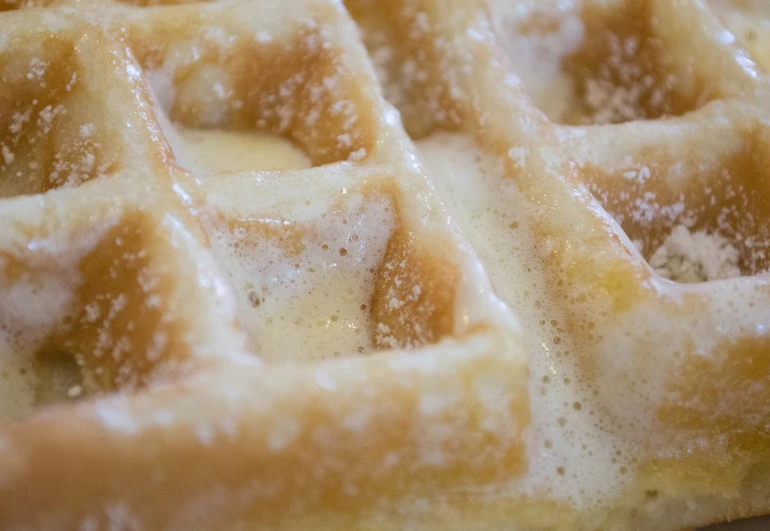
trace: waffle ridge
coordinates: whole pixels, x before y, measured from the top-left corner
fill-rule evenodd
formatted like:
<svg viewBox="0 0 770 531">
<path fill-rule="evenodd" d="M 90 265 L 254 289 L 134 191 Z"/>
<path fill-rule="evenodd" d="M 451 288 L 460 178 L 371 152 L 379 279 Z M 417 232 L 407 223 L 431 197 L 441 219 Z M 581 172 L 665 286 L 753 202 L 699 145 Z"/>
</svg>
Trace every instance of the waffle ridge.
<svg viewBox="0 0 770 531">
<path fill-rule="evenodd" d="M 768 512 L 770 456 L 766 430 L 770 345 L 770 197 L 763 182 L 769 151 L 768 77 L 706 4 L 695 0 L 631 0 L 568 2 L 409 0 L 317 0 L 119 3 L 85 1 L 5 3 L 8 32 L 0 40 L 0 73 L 6 89 L 0 107 L 0 313 L 3 347 L 34 359 L 44 385 L 47 363 L 70 363 L 72 401 L 44 394 L 0 426 L 0 528 L 7 529 L 606 529 L 685 529 Z M 265 132 L 290 139 L 314 166 L 308 169 L 209 173 L 189 170 L 174 125 Z M 663 280 L 645 261 L 677 225 L 722 233 L 738 249 L 741 277 L 690 285 Z M 529 82 L 520 39 L 559 27 L 571 16 L 583 31 L 559 65 L 573 86 L 569 108 L 551 111 Z M 359 305 L 314 324 L 304 291 L 335 308 Z M 467 150 L 480 172 L 466 192 L 453 168 Z M 436 141 L 450 147 L 431 157 Z"/>
</svg>

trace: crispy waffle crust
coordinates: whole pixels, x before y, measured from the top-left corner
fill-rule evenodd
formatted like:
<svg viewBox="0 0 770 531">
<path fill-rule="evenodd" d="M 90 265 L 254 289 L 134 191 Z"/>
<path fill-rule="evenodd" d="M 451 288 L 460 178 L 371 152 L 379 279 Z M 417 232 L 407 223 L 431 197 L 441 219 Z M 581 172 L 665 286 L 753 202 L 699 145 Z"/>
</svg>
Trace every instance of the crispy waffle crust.
<svg viewBox="0 0 770 531">
<path fill-rule="evenodd" d="M 171 5 L 84 2 L 44 5 L 6 4 L 0 41 L 0 176 L 0 340 L 10 357 L 34 360 L 38 399 L 0 427 L 0 529 L 681 529 L 770 511 L 770 276 L 770 220 L 768 79 L 706 6 L 694 0 L 641 0 L 544 3 L 420 0 L 335 2 L 330 0 L 236 1 Z M 260 292 L 254 276 L 274 278 L 287 270 L 307 293 L 325 289 L 336 270 L 348 284 L 360 285 L 364 340 L 351 353 L 321 335 L 318 348 L 276 348 L 269 335 L 287 332 L 253 316 L 270 308 L 270 292 Z M 176 162 L 172 122 L 190 127 L 264 131 L 291 139 L 314 164 L 308 170 L 192 174 Z M 697 230 L 720 230 L 740 252 L 741 278 L 690 285 L 664 281 L 644 261 L 678 222 Z M 567 22 L 581 26 L 580 37 L 558 65 L 573 87 L 569 106 L 548 116 L 537 107 L 539 95 L 524 79 L 527 38 Z M 471 147 L 478 170 L 465 193 L 427 161 L 426 146 L 442 139 Z M 68 371 L 84 396 L 68 401 L 46 394 L 57 374 Z M 596 88 L 622 96 L 611 105 L 596 99 Z M 326 298 L 342 298 L 344 290 L 328 288 Z"/>
</svg>

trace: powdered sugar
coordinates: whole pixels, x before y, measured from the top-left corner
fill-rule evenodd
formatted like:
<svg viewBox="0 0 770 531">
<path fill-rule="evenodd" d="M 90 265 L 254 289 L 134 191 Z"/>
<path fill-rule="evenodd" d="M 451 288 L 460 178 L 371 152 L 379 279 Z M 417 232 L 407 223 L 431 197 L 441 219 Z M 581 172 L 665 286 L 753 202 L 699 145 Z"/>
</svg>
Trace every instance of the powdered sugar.
<svg viewBox="0 0 770 531">
<path fill-rule="evenodd" d="M 543 0 L 539 2 L 491 2 L 492 17 L 498 38 L 534 104 L 553 121 L 571 124 L 606 124 L 661 117 L 672 113 L 670 95 L 678 78 L 668 70 L 660 54 L 661 40 L 650 36 L 646 28 L 653 23 L 645 20 L 635 20 L 622 26 L 618 24 L 618 10 L 626 10 L 621 17 L 630 20 L 643 15 L 633 8 L 611 3 L 590 11 L 582 9 L 583 3 L 566 0 Z"/>
<path fill-rule="evenodd" d="M 739 251 L 723 236 L 715 232 L 698 231 L 692 232 L 684 225 L 677 225 L 663 243 L 653 254 L 649 261 L 650 265 L 658 274 L 667 279 L 683 283 L 695 283 L 737 277 L 742 275 L 739 266 Z"/>
<path fill-rule="evenodd" d="M 586 123 L 616 123 L 647 118 L 648 112 L 642 102 L 657 115 L 664 101 L 666 88 L 674 82 L 673 76 L 668 76 L 662 81 L 657 79 L 644 63 L 644 56 L 640 57 L 640 40 L 634 36 L 623 38 L 609 32 L 607 39 L 609 57 L 598 66 L 595 77 L 583 79 L 582 86 L 586 115 L 580 120 Z"/>
<path fill-rule="evenodd" d="M 552 120 L 561 121 L 572 103 L 573 81 L 563 70 L 561 66 L 562 59 L 577 50 L 584 37 L 584 26 L 577 13 L 563 10 L 565 3 L 545 2 L 538 2 L 529 7 L 522 3 L 493 2 L 489 5 L 493 11 L 492 18 L 495 31 L 535 105 Z M 553 17 L 553 24 L 538 26 L 527 21 L 545 13 Z"/>
</svg>

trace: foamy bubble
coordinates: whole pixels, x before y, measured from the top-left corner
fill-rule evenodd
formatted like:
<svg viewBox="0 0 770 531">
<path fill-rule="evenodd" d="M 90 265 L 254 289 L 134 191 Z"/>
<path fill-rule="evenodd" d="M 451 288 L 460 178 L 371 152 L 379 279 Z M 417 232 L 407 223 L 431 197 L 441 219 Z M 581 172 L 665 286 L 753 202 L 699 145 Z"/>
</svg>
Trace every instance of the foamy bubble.
<svg viewBox="0 0 770 531">
<path fill-rule="evenodd" d="M 502 166 L 479 150 L 472 139 L 459 134 L 439 133 L 417 143 L 419 153 L 427 168 L 429 177 L 446 203 L 453 217 L 472 244 L 490 276 L 497 295 L 511 307 L 521 323 L 523 335 L 527 342 L 532 423 L 529 472 L 523 479 L 513 481 L 509 486 L 511 496 L 549 493 L 551 498 L 584 507 L 610 499 L 626 484 L 632 475 L 630 459 L 638 452 L 634 444 L 617 435 L 616 428 L 602 417 L 600 404 L 607 399 L 593 381 L 581 381 L 578 366 L 580 355 L 566 328 L 569 317 L 564 310 L 569 306 L 547 282 L 537 248 L 543 244 L 535 239 L 529 225 L 534 208 L 526 202 L 512 180 L 505 178 Z M 586 322 L 583 326 L 590 329 L 594 323 Z"/>
<path fill-rule="evenodd" d="M 250 231 L 247 225 L 229 229 L 221 228 L 214 230 L 213 250 L 229 276 L 239 304 L 239 319 L 249 335 L 256 352 L 270 360 L 305 360 L 369 352 L 373 349 L 369 306 L 374 287 L 376 272 L 383 258 L 394 223 L 390 202 L 381 197 L 368 198 L 358 193 L 347 193 L 344 207 L 300 224 L 263 220 L 263 227 L 273 224 L 265 235 Z"/>
</svg>

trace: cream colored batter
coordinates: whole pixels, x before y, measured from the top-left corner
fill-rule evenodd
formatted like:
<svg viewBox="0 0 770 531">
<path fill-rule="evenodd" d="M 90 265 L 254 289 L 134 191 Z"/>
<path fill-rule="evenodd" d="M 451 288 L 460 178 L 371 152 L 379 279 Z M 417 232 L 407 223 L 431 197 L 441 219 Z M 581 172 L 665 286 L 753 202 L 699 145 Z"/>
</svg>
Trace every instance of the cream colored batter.
<svg viewBox="0 0 770 531">
<path fill-rule="evenodd" d="M 547 492 L 550 497 L 584 509 L 619 495 L 637 472 L 637 463 L 647 459 L 647 449 L 629 437 L 595 421 L 599 414 L 596 390 L 606 399 L 613 394 L 612 400 L 624 400 L 623 387 L 600 380 L 590 385 L 574 381 L 581 348 L 566 334 L 559 333 L 559 325 L 565 321 L 563 300 L 554 299 L 546 286 L 538 256 L 538 247 L 545 244 L 535 238 L 528 222 L 533 216 L 533 208 L 496 160 L 481 151 L 472 138 L 457 133 L 437 133 L 417 142 L 418 151 L 430 179 L 445 202 L 455 221 L 469 239 L 494 283 L 496 294 L 512 307 L 528 337 L 531 409 L 539 413 L 532 418 L 531 462 L 526 479 L 509 483 L 510 494 L 527 496 Z M 611 338 L 597 347 L 611 351 L 632 352 L 631 343 L 624 343 L 626 337 L 612 337 L 608 328 L 600 332 Z M 767 519 L 761 519 L 714 529 L 767 529 Z M 654 400 L 663 393 L 648 384 L 649 400 Z M 648 382 L 664 380 L 658 373 L 645 378 Z M 632 402 L 628 402 L 628 418 L 634 415 Z"/>
<path fill-rule="evenodd" d="M 421 160 L 425 163 L 429 177 L 446 203 L 453 217 L 472 244 L 493 281 L 497 295 L 513 308 L 531 342 L 529 346 L 532 409 L 540 413 L 533 418 L 532 463 L 526 481 L 510 487 L 525 495 L 546 491 L 570 503 L 586 506 L 622 487 L 625 477 L 618 471 L 628 463 L 614 455 L 620 447 L 627 455 L 633 455 L 634 449 L 612 435 L 595 428 L 589 417 L 593 396 L 591 390 L 575 385 L 563 376 L 574 374 L 571 358 L 562 353 L 575 351 L 569 337 L 558 332 L 558 323 L 565 321 L 560 311 L 564 301 L 552 301 L 537 256 L 538 243 L 528 225 L 530 208 L 512 180 L 505 178 L 502 167 L 479 150 L 472 138 L 455 133 L 437 133 L 417 143 Z M 569 425 L 569 430 L 552 420 L 560 418 Z"/>
<path fill-rule="evenodd" d="M 763 0 L 712 0 L 711 5 L 729 28 L 759 63 L 767 69 L 770 68 L 770 4 Z"/>
<path fill-rule="evenodd" d="M 177 138 L 171 140 L 174 153 L 182 165 L 193 172 L 207 174 L 232 171 L 248 171 L 282 169 L 304 169 L 312 166 L 308 157 L 297 147 L 286 139 L 265 133 L 252 131 L 231 131 L 216 129 L 194 129 L 176 125 L 175 129 Z"/>
</svg>

